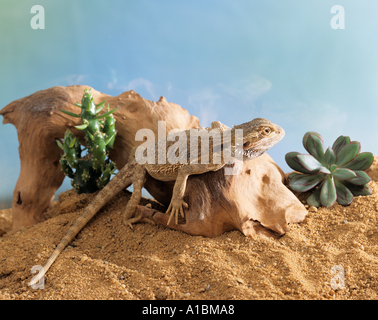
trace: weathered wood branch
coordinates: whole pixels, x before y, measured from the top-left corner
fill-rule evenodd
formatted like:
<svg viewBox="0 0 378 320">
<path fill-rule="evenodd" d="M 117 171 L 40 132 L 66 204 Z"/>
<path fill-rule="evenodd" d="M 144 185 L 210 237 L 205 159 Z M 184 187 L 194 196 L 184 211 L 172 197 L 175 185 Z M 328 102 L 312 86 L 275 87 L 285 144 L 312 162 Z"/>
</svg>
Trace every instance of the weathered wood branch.
<svg viewBox="0 0 378 320">
<path fill-rule="evenodd" d="M 64 175 L 60 168 L 59 162 L 62 152 L 55 142 L 56 139 L 63 139 L 67 127 L 78 137 L 84 139 L 83 132 L 74 128 L 81 120 L 69 116 L 59 111 L 59 109 L 64 109 L 72 112 L 79 113 L 81 109 L 74 104 L 80 102 L 86 86 L 70 86 L 66 87 L 55 87 L 40 91 L 10 103 L 0 111 L 4 118 L 3 123 L 10 123 L 16 126 L 19 142 L 19 152 L 21 164 L 21 172 L 13 193 L 13 202 L 12 206 L 13 218 L 13 229 L 17 229 L 23 226 L 29 226 L 44 220 L 43 214 L 50 204 L 55 192 L 63 182 Z M 147 128 L 152 130 L 156 137 L 158 136 L 158 121 L 166 121 L 167 132 L 175 128 L 189 129 L 199 126 L 198 117 L 190 116 L 187 111 L 176 104 L 167 102 L 163 96 L 157 103 L 144 99 L 133 91 L 125 92 L 115 97 L 107 95 L 92 89 L 92 94 L 96 103 L 106 100 L 111 109 L 118 108 L 114 115 L 116 122 L 117 137 L 114 145 L 114 149 L 110 151 L 110 158 L 116 162 L 118 168 L 123 167 L 127 162 L 131 149 L 142 142 L 135 140 L 135 134 L 140 129 Z M 149 189 L 151 194 L 156 193 L 156 198 L 164 201 L 168 196 L 159 190 L 155 191 L 153 184 Z"/>
<path fill-rule="evenodd" d="M 288 223 L 295 223 L 303 221 L 306 215 L 307 211 L 299 200 L 284 184 L 284 174 L 267 153 L 255 159 L 244 162 L 236 161 L 235 166 L 241 169 L 239 175 L 225 175 L 225 169 L 189 177 L 184 200 L 188 203 L 189 209 L 185 211 L 186 218 L 177 225 L 171 222 L 169 227 L 189 234 L 210 237 L 214 237 L 231 230 L 240 230 L 245 236 L 259 235 L 278 238 L 289 230 Z M 139 206 L 138 210 L 142 211 L 145 216 L 160 224 L 167 225 L 168 216 L 161 212 L 145 207 Z"/>
</svg>

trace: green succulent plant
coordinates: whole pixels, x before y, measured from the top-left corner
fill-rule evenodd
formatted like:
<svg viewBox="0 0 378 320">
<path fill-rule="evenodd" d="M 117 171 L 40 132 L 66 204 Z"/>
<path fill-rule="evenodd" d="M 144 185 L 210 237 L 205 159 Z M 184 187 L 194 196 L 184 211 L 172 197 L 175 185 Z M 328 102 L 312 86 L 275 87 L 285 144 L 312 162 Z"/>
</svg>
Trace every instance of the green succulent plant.
<svg viewBox="0 0 378 320">
<path fill-rule="evenodd" d="M 298 152 L 291 152 L 286 154 L 285 159 L 287 163 L 293 170 L 298 171 L 289 175 L 290 180 L 289 185 L 293 191 L 306 192 L 314 188 L 316 190 L 308 197 L 307 201 L 309 205 L 317 207 L 321 206 L 330 207 L 337 201 L 341 205 L 347 205 L 352 202 L 354 196 L 373 194 L 368 184 L 371 179 L 365 171 L 370 167 L 373 161 L 373 154 L 369 152 L 360 153 L 361 146 L 359 142 L 350 140 L 349 136 L 341 136 L 337 138 L 332 147 L 324 148 L 323 140 L 321 135 L 315 132 L 307 132 L 303 138 L 303 146 L 310 154 L 301 154 Z"/>
<path fill-rule="evenodd" d="M 111 162 L 108 156 L 108 152 L 113 146 L 116 134 L 115 125 L 115 121 L 113 114 L 116 109 L 110 110 L 108 104 L 108 111 L 102 114 L 98 114 L 104 107 L 105 101 L 96 105 L 90 90 L 85 89 L 81 104 L 75 104 L 81 108 L 81 113 L 77 114 L 64 110 L 60 109 L 60 111 L 66 114 L 77 118 L 81 118 L 82 124 L 74 127 L 84 131 L 86 147 L 82 148 L 82 144 L 73 134 L 68 128 L 66 132 L 63 141 L 63 143 L 56 139 L 57 144 L 64 152 L 60 160 L 61 167 L 66 176 L 72 179 L 71 184 L 77 193 L 92 193 L 105 186 L 110 179 L 116 168 L 115 162 Z M 83 158 L 81 153 L 88 149 L 88 152 Z"/>
</svg>

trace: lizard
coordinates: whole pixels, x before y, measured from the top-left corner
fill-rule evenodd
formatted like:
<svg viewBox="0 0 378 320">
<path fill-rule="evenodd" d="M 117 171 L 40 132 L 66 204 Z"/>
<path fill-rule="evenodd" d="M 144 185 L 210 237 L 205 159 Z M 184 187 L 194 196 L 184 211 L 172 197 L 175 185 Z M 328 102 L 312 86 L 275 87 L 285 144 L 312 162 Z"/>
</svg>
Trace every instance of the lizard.
<svg viewBox="0 0 378 320">
<path fill-rule="evenodd" d="M 218 121 L 212 122 L 211 127 L 205 129 L 208 133 L 220 132 L 220 139 L 209 139 L 209 144 L 206 151 L 202 149 L 201 139 L 195 143 L 189 138 L 192 129 L 175 132 L 186 139 L 181 140 L 179 135 L 179 142 L 174 141 L 167 136 L 155 142 L 152 157 L 155 161 L 142 162 L 140 157 L 148 152 L 147 148 L 141 153 L 137 154 L 138 149 L 134 148 L 130 155 L 128 162 L 96 196 L 69 229 L 46 262 L 41 271 L 30 281 L 29 285 L 35 284 L 40 280 L 63 250 L 74 238 L 92 217 L 109 201 L 122 190 L 133 184 L 133 191 L 124 213 L 124 223 L 132 228 L 133 223 L 142 222 L 156 223 L 140 214 L 135 216 L 141 197 L 141 191 L 147 178 L 147 174 L 160 181 L 175 181 L 171 201 L 165 214 L 170 214 L 167 225 L 171 223 L 173 216 L 177 225 L 179 213 L 184 219 L 184 208 L 188 208 L 188 204 L 183 201 L 187 180 L 190 175 L 196 175 L 211 171 L 216 171 L 222 168 L 234 157 L 239 153 L 243 161 L 251 160 L 261 155 L 282 139 L 285 133 L 281 127 L 263 118 L 257 118 L 250 121 L 230 128 Z M 159 156 L 168 156 L 169 160 L 176 159 L 176 163 L 169 162 L 165 163 L 159 163 Z M 242 140 L 237 141 L 235 137 L 236 129 L 242 129 Z M 220 155 L 228 145 L 231 152 L 228 156 Z M 184 152 L 180 155 L 178 146 L 190 152 Z M 176 142 L 176 148 L 171 149 Z M 191 159 L 190 154 L 195 155 Z M 217 149 L 218 153 L 213 151 Z"/>
</svg>

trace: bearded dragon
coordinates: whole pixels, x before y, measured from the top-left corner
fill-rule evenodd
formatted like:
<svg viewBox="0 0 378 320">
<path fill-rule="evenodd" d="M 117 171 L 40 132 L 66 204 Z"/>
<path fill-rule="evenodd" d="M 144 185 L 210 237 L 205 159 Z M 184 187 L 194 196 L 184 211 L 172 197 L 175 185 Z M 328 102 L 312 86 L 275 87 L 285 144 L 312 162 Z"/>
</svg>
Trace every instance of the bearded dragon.
<svg viewBox="0 0 378 320">
<path fill-rule="evenodd" d="M 134 149 L 129 161 L 116 175 L 97 195 L 71 227 L 50 256 L 43 268 L 31 281 L 29 285 L 36 284 L 47 271 L 61 252 L 73 239 L 92 217 L 112 198 L 122 190 L 133 184 L 133 191 L 130 199 L 127 204 L 124 215 L 124 222 L 132 228 L 132 224 L 141 221 L 155 223 L 140 214 L 135 216 L 141 196 L 141 191 L 147 178 L 147 174 L 160 181 L 175 181 L 171 201 L 166 213 L 170 215 L 167 225 L 171 223 L 173 216 L 177 225 L 179 213 L 184 219 L 184 208 L 188 208 L 188 204 L 183 201 L 187 180 L 190 175 L 196 175 L 211 171 L 216 171 L 224 167 L 232 157 L 240 156 L 243 161 L 251 160 L 261 155 L 283 138 L 285 132 L 281 127 L 263 118 L 257 118 L 252 121 L 235 126 L 231 129 L 218 121 L 213 122 L 210 128 L 204 129 L 210 133 L 220 133 L 209 140 L 209 144 L 205 145 L 202 140 L 196 142 L 190 138 L 191 130 L 182 130 L 175 133 L 179 136 L 179 141 L 166 137 L 155 142 L 153 149 L 146 149 L 138 153 L 138 148 Z M 149 150 L 153 150 L 152 161 L 141 164 L 141 159 Z M 242 137 L 238 142 L 235 136 L 237 129 L 242 129 Z M 165 155 L 170 161 L 166 163 L 158 163 Z M 227 145 L 230 152 L 225 156 Z"/>
</svg>

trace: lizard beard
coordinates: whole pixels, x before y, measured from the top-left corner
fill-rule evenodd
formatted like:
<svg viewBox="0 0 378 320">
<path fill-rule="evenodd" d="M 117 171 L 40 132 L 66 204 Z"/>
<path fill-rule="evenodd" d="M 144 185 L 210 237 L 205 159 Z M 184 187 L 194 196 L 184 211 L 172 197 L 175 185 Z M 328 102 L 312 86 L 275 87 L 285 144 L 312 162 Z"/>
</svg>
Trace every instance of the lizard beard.
<svg viewBox="0 0 378 320">
<path fill-rule="evenodd" d="M 243 155 L 243 160 L 250 160 L 258 157 L 262 155 L 266 150 L 258 150 L 250 148 L 242 151 Z"/>
<path fill-rule="evenodd" d="M 269 148 L 261 148 L 263 149 L 253 148 L 244 149 L 240 146 L 235 147 L 237 148 L 233 147 L 231 153 L 231 157 L 239 159 L 244 161 L 251 160 L 260 156 Z"/>
</svg>

